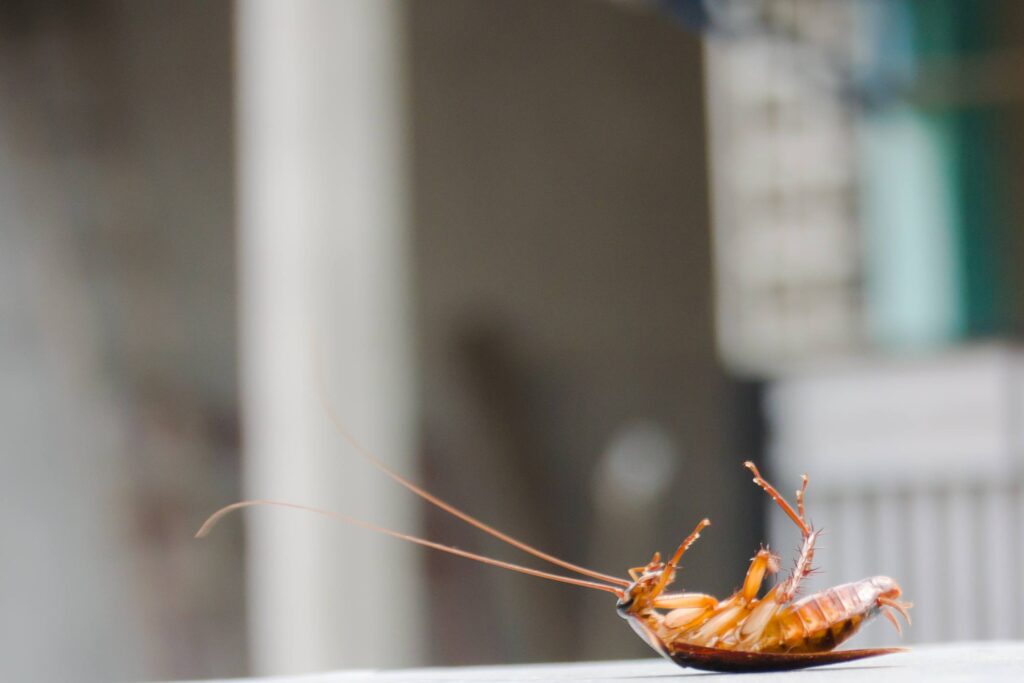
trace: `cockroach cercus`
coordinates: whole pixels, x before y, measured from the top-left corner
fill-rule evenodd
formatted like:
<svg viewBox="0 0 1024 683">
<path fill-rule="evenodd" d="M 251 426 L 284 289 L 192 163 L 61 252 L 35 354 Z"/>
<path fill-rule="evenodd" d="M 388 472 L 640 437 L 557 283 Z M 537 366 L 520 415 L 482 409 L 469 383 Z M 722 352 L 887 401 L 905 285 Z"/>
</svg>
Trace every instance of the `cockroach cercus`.
<svg viewBox="0 0 1024 683">
<path fill-rule="evenodd" d="M 796 496 L 796 510 L 762 477 L 753 462 L 744 463 L 754 476 L 754 480 L 801 530 L 802 548 L 791 574 L 759 597 L 765 575 L 778 572 L 780 559 L 764 547 L 753 557 L 741 587 L 724 601 L 703 593 L 665 592 L 673 582 L 682 556 L 710 522 L 704 518 L 665 563 L 656 552 L 648 564 L 628 570 L 630 580 L 591 570 L 553 556 L 516 539 L 463 512 L 396 473 L 357 442 L 331 414 L 343 437 L 369 462 L 400 485 L 435 506 L 518 549 L 584 578 L 551 573 L 502 561 L 391 530 L 333 512 L 278 500 L 247 500 L 228 505 L 210 516 L 195 535 L 203 538 L 223 515 L 239 508 L 262 505 L 290 507 L 323 514 L 351 524 L 423 546 L 525 574 L 611 593 L 617 597 L 616 610 L 654 650 L 681 666 L 713 671 L 746 672 L 799 669 L 903 651 L 900 647 L 835 651 L 835 647 L 855 633 L 864 622 L 882 613 L 900 630 L 894 611 L 908 620 L 909 603 L 899 601 L 901 590 L 895 580 L 881 575 L 834 587 L 797 599 L 800 583 L 810 572 L 818 533 L 807 521 L 804 505 L 807 476 Z"/>
</svg>

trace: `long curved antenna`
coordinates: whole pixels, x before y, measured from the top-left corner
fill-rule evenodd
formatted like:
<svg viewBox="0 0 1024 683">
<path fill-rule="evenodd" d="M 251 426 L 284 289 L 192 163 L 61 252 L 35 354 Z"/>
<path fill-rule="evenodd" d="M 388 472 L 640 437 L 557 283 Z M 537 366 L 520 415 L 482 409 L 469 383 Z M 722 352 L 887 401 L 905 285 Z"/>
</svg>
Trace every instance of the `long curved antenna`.
<svg viewBox="0 0 1024 683">
<path fill-rule="evenodd" d="M 481 521 L 433 495 L 410 481 L 390 468 L 357 441 L 353 435 L 347 430 L 333 409 L 327 392 L 322 380 L 322 372 L 317 368 L 317 382 L 322 406 L 339 435 L 355 449 L 360 456 L 397 483 L 428 502 L 484 532 L 506 543 L 538 558 L 560 567 L 598 580 L 625 587 L 631 584 L 627 580 L 580 566 L 553 556 L 508 535 Z M 317 366 L 320 358 L 318 348 L 314 348 Z"/>
<path fill-rule="evenodd" d="M 284 501 L 270 500 L 245 500 L 228 505 L 213 513 L 203 524 L 194 536 L 201 539 L 206 536 L 221 518 L 233 511 L 242 508 L 258 506 L 278 506 L 306 511 L 334 518 L 351 525 L 356 526 L 433 549 L 513 571 L 550 580 L 561 582 L 612 593 L 621 598 L 624 593 L 615 587 L 596 582 L 558 575 L 517 565 L 455 548 L 385 528 L 354 518 L 330 511 Z"/>
</svg>

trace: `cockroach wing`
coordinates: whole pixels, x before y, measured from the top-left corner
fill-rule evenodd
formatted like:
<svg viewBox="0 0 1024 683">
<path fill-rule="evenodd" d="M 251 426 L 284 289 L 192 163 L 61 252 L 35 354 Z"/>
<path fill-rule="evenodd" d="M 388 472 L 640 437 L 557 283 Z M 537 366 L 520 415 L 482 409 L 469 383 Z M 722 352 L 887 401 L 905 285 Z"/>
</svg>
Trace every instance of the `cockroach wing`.
<svg viewBox="0 0 1024 683">
<path fill-rule="evenodd" d="M 834 651 L 815 653 L 762 653 L 728 650 L 681 643 L 666 644 L 641 619 L 629 618 L 629 622 L 638 635 L 656 651 L 680 666 L 708 671 L 725 672 L 763 672 L 792 670 L 850 661 L 882 655 L 904 652 L 905 648 L 883 648 Z"/>
<path fill-rule="evenodd" d="M 645 622 L 635 617 L 629 616 L 626 620 L 641 639 L 657 652 L 668 659 L 672 659 L 672 656 L 665 644 L 654 631 L 649 628 Z"/>
<path fill-rule="evenodd" d="M 883 648 L 831 651 L 815 653 L 758 653 L 727 650 L 684 644 L 673 646 L 669 656 L 677 665 L 710 671 L 729 672 L 763 672 L 793 670 L 850 661 L 887 654 L 905 652 L 905 648 Z"/>
</svg>

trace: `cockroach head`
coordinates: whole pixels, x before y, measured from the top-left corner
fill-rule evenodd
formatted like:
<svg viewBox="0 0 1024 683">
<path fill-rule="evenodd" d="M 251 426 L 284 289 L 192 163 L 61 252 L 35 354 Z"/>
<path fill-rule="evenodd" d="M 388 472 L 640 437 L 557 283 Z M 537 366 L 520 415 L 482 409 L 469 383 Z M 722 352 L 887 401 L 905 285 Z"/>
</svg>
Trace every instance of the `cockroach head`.
<svg viewBox="0 0 1024 683">
<path fill-rule="evenodd" d="M 655 559 L 645 569 L 632 584 L 625 588 L 616 605 L 617 610 L 621 616 L 625 617 L 648 609 L 657 595 L 666 585 L 670 584 L 673 577 L 659 588 L 663 572 L 666 571 L 665 565 Z"/>
<path fill-rule="evenodd" d="M 620 616 L 626 617 L 629 613 L 634 605 L 635 600 L 635 596 L 633 592 L 633 585 L 624 590 L 622 594 L 617 601 L 616 605 L 616 609 Z"/>
</svg>

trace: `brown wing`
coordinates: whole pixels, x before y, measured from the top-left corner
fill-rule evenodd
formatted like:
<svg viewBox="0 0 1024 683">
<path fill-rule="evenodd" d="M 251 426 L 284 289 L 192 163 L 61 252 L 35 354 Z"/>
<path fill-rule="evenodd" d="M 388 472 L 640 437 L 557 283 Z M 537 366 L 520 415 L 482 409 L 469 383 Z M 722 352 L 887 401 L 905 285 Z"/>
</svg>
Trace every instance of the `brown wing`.
<svg viewBox="0 0 1024 683">
<path fill-rule="evenodd" d="M 792 670 L 850 661 L 887 654 L 905 652 L 905 648 L 886 648 L 833 651 L 814 653 L 761 653 L 734 651 L 685 644 L 674 644 L 670 651 L 663 654 L 680 666 L 710 671 L 727 672 L 760 672 Z"/>
<path fill-rule="evenodd" d="M 792 670 L 850 661 L 882 655 L 906 652 L 905 648 L 886 648 L 833 651 L 814 653 L 761 653 L 734 651 L 688 644 L 676 643 L 670 647 L 663 641 L 642 620 L 632 617 L 628 621 L 638 635 L 656 651 L 680 666 L 710 671 L 725 672 L 762 672 Z"/>
</svg>

